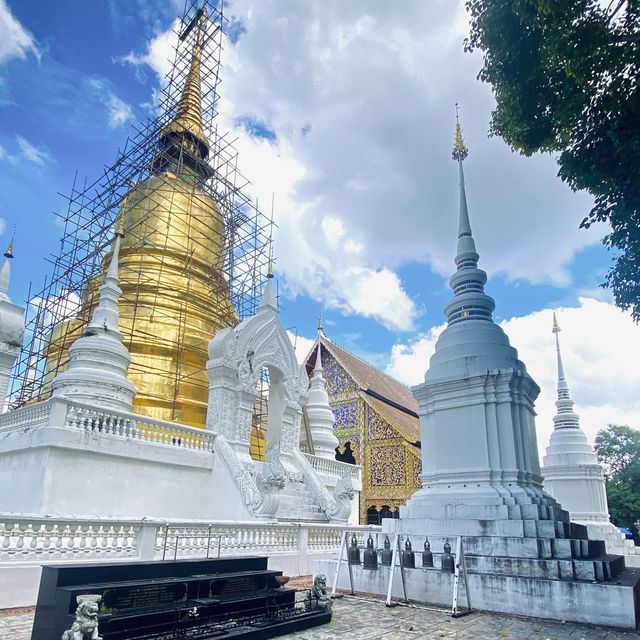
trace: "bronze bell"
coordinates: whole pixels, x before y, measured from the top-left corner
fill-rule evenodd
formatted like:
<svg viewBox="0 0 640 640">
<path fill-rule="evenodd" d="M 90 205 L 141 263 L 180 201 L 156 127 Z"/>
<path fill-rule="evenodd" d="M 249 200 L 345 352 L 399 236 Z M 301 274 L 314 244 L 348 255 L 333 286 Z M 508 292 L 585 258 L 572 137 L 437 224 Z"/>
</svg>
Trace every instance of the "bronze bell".
<svg viewBox="0 0 640 640">
<path fill-rule="evenodd" d="M 444 554 L 442 557 L 441 570 L 444 572 L 455 573 L 455 564 L 453 555 L 451 553 L 451 546 L 447 537 L 444 546 Z"/>
<path fill-rule="evenodd" d="M 412 546 L 408 537 L 405 543 L 405 548 L 402 553 L 402 563 L 404 567 L 409 568 L 415 568 L 415 554 L 412 550 Z"/>
<path fill-rule="evenodd" d="M 363 569 L 372 570 L 378 570 L 378 563 L 377 552 L 374 548 L 374 544 L 373 539 L 370 534 L 367 540 L 367 545 L 363 555 Z"/>
<path fill-rule="evenodd" d="M 391 566 L 392 562 L 392 554 L 390 541 L 388 535 L 385 534 L 384 547 L 381 552 L 381 564 L 384 566 Z"/>
<path fill-rule="evenodd" d="M 433 555 L 430 549 L 430 544 L 428 538 L 426 538 L 424 544 L 424 550 L 422 554 L 422 566 L 426 568 L 434 566 L 433 559 Z"/>
<path fill-rule="evenodd" d="M 357 540 L 355 535 L 356 534 L 352 535 L 350 546 L 348 550 L 348 563 L 352 565 L 361 564 L 360 551 L 357 545 Z"/>
</svg>

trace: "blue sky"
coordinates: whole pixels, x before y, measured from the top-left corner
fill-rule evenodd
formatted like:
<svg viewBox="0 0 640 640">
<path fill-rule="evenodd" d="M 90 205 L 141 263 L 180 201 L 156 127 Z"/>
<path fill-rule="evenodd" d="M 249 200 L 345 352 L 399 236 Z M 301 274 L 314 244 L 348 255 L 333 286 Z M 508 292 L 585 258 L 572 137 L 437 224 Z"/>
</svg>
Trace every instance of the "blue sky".
<svg viewBox="0 0 640 640">
<path fill-rule="evenodd" d="M 638 327 L 612 306 L 609 294 L 599 288 L 611 259 L 598 241 L 604 229 L 579 230 L 577 226 L 591 204 L 587 194 L 574 194 L 558 180 L 553 157 L 522 158 L 512 153 L 501 140 L 486 138 L 492 101 L 490 90 L 475 79 L 481 60 L 461 50 L 467 22 L 462 2 L 404 0 L 390 16 L 387 3 L 374 1 L 299 3 L 282 0 L 235 0 L 225 5 L 234 22 L 233 37 L 226 45 L 219 124 L 237 134 L 241 167 L 263 203 L 275 196 L 277 272 L 284 325 L 300 333 L 300 352 L 308 348 L 320 307 L 324 307 L 326 333 L 338 343 L 411 384 L 422 378 L 449 293 L 447 278 L 452 271 L 457 205 L 457 173 L 450 156 L 456 102 L 460 102 L 463 128 L 471 153 L 465 164 L 470 215 L 483 267 L 489 272 L 488 293 L 497 300 L 496 320 L 510 323 L 512 340 L 542 388 L 539 432 L 548 433 L 552 411 L 554 367 L 549 308 L 559 308 L 565 319 L 566 359 L 576 358 L 574 393 L 590 436 L 605 421 L 640 422 L 635 389 L 640 383 L 627 345 L 640 343 Z M 172 22 L 180 11 L 179 1 L 78 1 L 0 0 L 0 217 L 5 221 L 0 241 L 8 241 L 14 224 L 17 228 L 11 294 L 16 303 L 25 300 L 30 282 L 39 290 L 51 266 L 43 258 L 56 251 L 62 228 L 52 212 L 65 209 L 58 192 L 69 192 L 75 173 L 92 182 L 113 159 L 136 121 L 148 116 L 170 52 Z M 601 376 L 626 382 L 598 396 L 582 361 L 597 364 Z M 618 327 L 608 339 L 602 323 Z"/>
</svg>

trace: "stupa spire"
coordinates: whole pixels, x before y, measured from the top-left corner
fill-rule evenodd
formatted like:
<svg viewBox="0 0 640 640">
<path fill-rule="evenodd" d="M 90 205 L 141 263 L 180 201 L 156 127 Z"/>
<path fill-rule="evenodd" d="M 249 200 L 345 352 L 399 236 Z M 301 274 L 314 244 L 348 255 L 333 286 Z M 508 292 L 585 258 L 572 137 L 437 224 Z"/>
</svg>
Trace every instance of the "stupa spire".
<svg viewBox="0 0 640 640">
<path fill-rule="evenodd" d="M 270 256 L 268 265 L 267 280 L 261 301 L 258 308 L 259 311 L 263 309 L 271 308 L 277 310 L 278 306 L 273 286 L 273 281 L 274 277 L 273 272 L 273 260 Z"/>
<path fill-rule="evenodd" d="M 88 326 L 90 328 L 113 332 L 119 334 L 119 326 L 118 301 L 122 293 L 119 284 L 119 275 L 118 271 L 121 240 L 125 235 L 120 225 L 116 228 L 113 246 L 112 255 L 105 277 L 104 283 L 100 286 L 99 293 L 99 301 Z"/>
<path fill-rule="evenodd" d="M 10 261 L 13 257 L 13 251 L 14 237 L 12 237 L 8 246 L 4 254 L 5 260 L 1 269 L 0 270 L 0 301 L 10 301 L 8 293 L 9 292 L 10 276 Z"/>
<path fill-rule="evenodd" d="M 316 360 L 314 365 L 313 374 L 315 378 L 316 373 L 322 375 L 323 372 L 321 356 L 321 343 L 318 338 Z"/>
<path fill-rule="evenodd" d="M 202 128 L 202 108 L 201 63 L 205 25 L 207 19 L 206 8 L 204 7 L 199 10 L 192 23 L 197 30 L 196 40 L 193 51 L 189 70 L 173 119 L 162 129 L 162 136 L 165 137 L 172 133 L 179 134 L 186 134 L 193 138 L 197 145 L 203 158 L 208 155 L 209 142 Z M 186 29 L 194 28 L 190 25 Z"/>
<path fill-rule="evenodd" d="M 492 312 L 495 306 L 494 301 L 484 293 L 484 285 L 487 279 L 486 273 L 477 267 L 479 258 L 472 234 L 467 203 L 464 175 L 463 162 L 468 157 L 468 149 L 464 141 L 458 114 L 458 106 L 456 103 L 456 123 L 454 145 L 451 157 L 458 163 L 459 179 L 459 208 L 457 249 L 455 259 L 457 270 L 450 280 L 450 284 L 454 294 L 454 299 L 444 308 L 450 325 L 465 320 L 487 320 L 492 321 Z"/>
<path fill-rule="evenodd" d="M 566 381 L 561 354 L 559 339 L 560 328 L 557 321 L 555 310 L 553 313 L 553 326 L 552 331 L 555 335 L 556 344 L 557 360 L 558 381 L 557 386 L 557 402 L 556 400 L 557 413 L 553 419 L 555 429 L 562 428 L 580 428 L 578 415 L 573 412 L 573 408 L 574 404 L 570 396 L 568 385 Z"/>
</svg>

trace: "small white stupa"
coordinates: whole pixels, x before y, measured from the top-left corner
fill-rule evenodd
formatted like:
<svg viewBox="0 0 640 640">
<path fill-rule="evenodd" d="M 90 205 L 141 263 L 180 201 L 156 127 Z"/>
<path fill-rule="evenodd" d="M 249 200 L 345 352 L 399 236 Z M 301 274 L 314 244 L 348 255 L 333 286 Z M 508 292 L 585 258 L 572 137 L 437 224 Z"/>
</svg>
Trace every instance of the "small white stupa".
<svg viewBox="0 0 640 640">
<path fill-rule="evenodd" d="M 543 462 L 544 489 L 570 512 L 571 520 L 586 525 L 591 537 L 605 539 L 608 552 L 624 554 L 628 565 L 640 566 L 640 553 L 636 554 L 633 542 L 625 540 L 623 535 L 610 521 L 608 509 L 604 472 L 585 434 L 580 427 L 579 418 L 573 409 L 574 403 L 571 398 L 564 370 L 559 341 L 560 328 L 554 311 L 553 318 L 553 330 L 556 342 L 558 383 L 557 384 L 557 413 L 554 417 L 554 430 L 551 436 Z"/>
<path fill-rule="evenodd" d="M 63 397 L 102 408 L 131 411 L 136 389 L 127 377 L 130 355 L 123 343 L 123 337 L 119 330 L 118 301 L 122 293 L 118 281 L 118 264 L 121 238 L 125 234 L 120 229 L 116 230 L 112 256 L 104 281 L 99 290 L 99 301 L 87 328 L 82 336 L 69 347 L 69 364 L 67 370 L 57 375 L 52 384 L 53 397 Z"/>
<path fill-rule="evenodd" d="M 316 359 L 310 381 L 310 385 L 306 407 L 306 412 L 315 455 L 332 460 L 335 460 L 335 451 L 339 444 L 338 440 L 333 431 L 335 417 L 329 403 L 329 398 L 323 373 L 321 352 L 322 348 L 320 337 L 322 332 L 322 324 L 320 320 L 318 328 Z"/>
<path fill-rule="evenodd" d="M 12 303 L 8 295 L 10 279 L 10 261 L 13 257 L 13 238 L 4 254 L 5 260 L 0 272 L 0 401 L 0 410 L 4 411 L 9 382 L 12 369 L 18 355 L 25 329 L 24 314 L 25 309 Z"/>
</svg>

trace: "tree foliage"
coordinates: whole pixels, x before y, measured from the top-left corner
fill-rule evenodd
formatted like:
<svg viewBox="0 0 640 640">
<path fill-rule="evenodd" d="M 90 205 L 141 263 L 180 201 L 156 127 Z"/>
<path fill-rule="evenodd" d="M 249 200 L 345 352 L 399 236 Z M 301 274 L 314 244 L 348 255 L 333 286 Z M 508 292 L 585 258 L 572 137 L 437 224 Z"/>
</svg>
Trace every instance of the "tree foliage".
<svg viewBox="0 0 640 640">
<path fill-rule="evenodd" d="M 612 521 L 619 526 L 635 528 L 634 523 L 640 519 L 640 431 L 627 426 L 609 424 L 607 428 L 598 432 L 595 441 L 595 450 L 598 460 L 604 465 L 608 472 L 607 493 L 609 510 Z"/>
<path fill-rule="evenodd" d="M 492 85 L 497 104 L 492 116 L 490 133 L 500 136 L 516 150 L 526 155 L 539 151 L 558 153 L 559 174 L 574 190 L 586 189 L 595 197 L 594 206 L 580 225 L 585 228 L 596 222 L 607 222 L 611 229 L 602 242 L 614 251 L 613 261 L 604 284 L 611 287 L 618 307 L 631 310 L 636 322 L 640 317 L 640 0 L 466 0 L 471 20 L 471 33 L 465 44 L 467 50 L 480 49 L 484 54 L 484 63 L 478 78 Z"/>
</svg>

